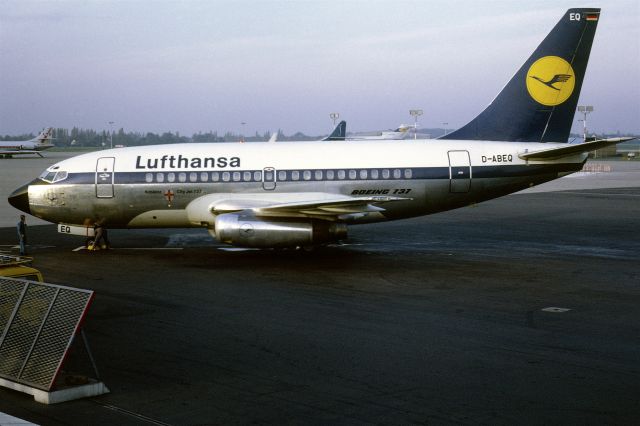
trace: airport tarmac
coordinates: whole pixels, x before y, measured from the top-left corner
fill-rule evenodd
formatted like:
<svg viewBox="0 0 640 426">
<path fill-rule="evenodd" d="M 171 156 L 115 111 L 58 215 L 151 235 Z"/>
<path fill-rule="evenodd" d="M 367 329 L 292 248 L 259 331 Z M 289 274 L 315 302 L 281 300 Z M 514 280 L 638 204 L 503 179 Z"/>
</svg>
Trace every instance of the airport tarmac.
<svg viewBox="0 0 640 426">
<path fill-rule="evenodd" d="M 51 406 L 40 405 L 26 395 L 0 388 L 0 411 L 42 425 L 91 424 L 419 424 L 635 424 L 640 417 L 640 198 L 640 162 L 612 162 L 613 170 L 564 178 L 545 192 L 529 191 L 458 210 L 409 220 L 350 228 L 349 243 L 309 252 L 287 251 L 228 251 L 202 230 L 111 230 L 113 250 L 93 253 L 78 249 L 81 239 L 57 234 L 54 225 L 30 227 L 30 237 L 35 263 L 48 281 L 97 291 L 85 327 L 102 379 L 111 390 L 109 395 Z M 0 229 L 0 244 L 7 250 L 14 242 L 17 211 L 8 225 Z M 3 218 L 10 207 L 0 199 Z"/>
</svg>

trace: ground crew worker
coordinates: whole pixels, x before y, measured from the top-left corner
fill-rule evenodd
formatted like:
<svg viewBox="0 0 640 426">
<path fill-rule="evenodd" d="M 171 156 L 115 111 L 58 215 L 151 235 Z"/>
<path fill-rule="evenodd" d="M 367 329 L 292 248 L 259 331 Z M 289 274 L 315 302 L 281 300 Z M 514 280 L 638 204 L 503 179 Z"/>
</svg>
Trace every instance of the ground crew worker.
<svg viewBox="0 0 640 426">
<path fill-rule="evenodd" d="M 17 225 L 17 231 L 19 240 L 20 250 L 20 255 L 25 255 L 26 253 L 27 235 L 26 230 L 27 232 L 27 227 L 25 215 L 20 215 L 20 220 Z"/>
<path fill-rule="evenodd" d="M 102 249 L 104 250 L 109 249 L 110 244 L 108 238 L 108 234 L 107 229 L 102 226 L 102 224 L 97 222 L 94 226 L 94 239 L 93 244 L 89 244 L 88 250 L 97 250 Z"/>
</svg>

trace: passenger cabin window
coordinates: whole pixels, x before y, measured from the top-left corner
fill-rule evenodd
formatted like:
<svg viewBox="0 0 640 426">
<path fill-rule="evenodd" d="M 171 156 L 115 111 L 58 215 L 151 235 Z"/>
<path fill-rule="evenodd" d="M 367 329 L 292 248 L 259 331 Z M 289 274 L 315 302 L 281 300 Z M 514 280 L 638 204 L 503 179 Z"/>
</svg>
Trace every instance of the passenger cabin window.
<svg viewBox="0 0 640 426">
<path fill-rule="evenodd" d="M 160 183 L 164 182 L 164 177 L 165 179 L 164 173 L 157 173 L 156 176 L 156 180 L 159 184 Z"/>
<path fill-rule="evenodd" d="M 239 182 L 241 179 L 241 173 L 239 172 L 233 172 L 233 181 L 235 182 Z"/>
<path fill-rule="evenodd" d="M 153 174 L 151 173 L 146 173 L 145 176 L 145 182 L 148 183 L 154 182 L 153 181 Z"/>
<path fill-rule="evenodd" d="M 189 181 L 192 182 L 196 182 L 198 180 L 198 176 L 197 173 L 193 172 L 192 171 L 189 175 Z"/>
<path fill-rule="evenodd" d="M 174 182 L 175 180 L 175 173 L 168 173 L 167 176 L 167 181 L 170 182 Z"/>
<path fill-rule="evenodd" d="M 379 171 L 377 169 L 373 169 L 372 171 L 371 169 L 371 178 L 374 179 L 378 179 L 379 177 Z"/>
<path fill-rule="evenodd" d="M 338 178 L 338 179 L 342 180 L 345 179 L 346 175 L 346 174 L 345 170 L 338 170 L 337 174 Z"/>
<path fill-rule="evenodd" d="M 410 169 L 405 169 L 404 172 L 404 178 L 407 179 L 411 179 L 412 177 L 412 170 Z"/>
<path fill-rule="evenodd" d="M 326 175 L 328 180 L 333 180 L 335 177 L 335 172 L 332 170 L 327 170 Z"/>
<path fill-rule="evenodd" d="M 383 169 L 382 171 L 382 175 L 383 179 L 389 179 L 390 177 L 390 171 L 387 169 Z"/>
<path fill-rule="evenodd" d="M 307 170 L 306 169 L 303 173 L 303 179 L 306 180 L 310 180 L 311 178 L 311 171 Z"/>
<path fill-rule="evenodd" d="M 359 176 L 360 174 L 360 179 L 364 180 L 367 179 L 367 170 L 365 169 L 361 170 L 360 169 Z"/>
<path fill-rule="evenodd" d="M 351 180 L 355 180 L 357 177 L 356 171 L 354 170 L 349 170 L 349 179 Z"/>
<path fill-rule="evenodd" d="M 250 171 L 247 171 L 243 172 L 243 180 L 247 182 L 250 182 L 251 180 L 251 173 Z"/>
<path fill-rule="evenodd" d="M 219 172 L 212 172 L 211 176 L 212 180 L 212 181 L 217 182 L 221 179 L 220 178 Z"/>
<path fill-rule="evenodd" d="M 230 181 L 231 176 L 230 173 L 231 172 L 223 172 L 222 175 L 222 179 L 225 183 L 226 182 Z"/>
<path fill-rule="evenodd" d="M 315 173 L 315 180 L 319 180 L 318 181 L 322 180 L 323 176 L 323 174 L 322 170 L 316 170 Z"/>
<path fill-rule="evenodd" d="M 299 180 L 300 176 L 299 175 L 299 171 L 292 171 L 291 174 L 292 180 L 296 181 Z"/>
<path fill-rule="evenodd" d="M 200 176 L 200 180 L 203 182 L 207 182 L 209 177 L 209 174 L 206 172 L 201 172 Z"/>
<path fill-rule="evenodd" d="M 286 181 L 286 171 L 280 170 L 282 171 L 278 171 L 278 181 Z"/>
<path fill-rule="evenodd" d="M 400 179 L 401 177 L 401 171 L 398 169 L 394 169 L 393 173 L 393 177 L 396 179 Z"/>
<path fill-rule="evenodd" d="M 255 171 L 253 174 L 254 181 L 259 182 L 262 180 L 262 173 L 259 171 Z"/>
<path fill-rule="evenodd" d="M 186 173 L 182 172 L 178 174 L 178 178 L 179 182 L 186 182 Z"/>
</svg>

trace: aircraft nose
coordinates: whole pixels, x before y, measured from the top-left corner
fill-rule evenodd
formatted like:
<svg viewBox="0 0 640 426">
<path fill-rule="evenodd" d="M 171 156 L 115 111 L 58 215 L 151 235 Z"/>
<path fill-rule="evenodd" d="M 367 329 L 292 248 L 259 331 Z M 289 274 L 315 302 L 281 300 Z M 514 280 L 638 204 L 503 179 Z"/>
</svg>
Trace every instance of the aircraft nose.
<svg viewBox="0 0 640 426">
<path fill-rule="evenodd" d="M 11 194 L 8 198 L 9 203 L 14 207 L 26 213 L 30 214 L 29 198 L 28 193 L 29 184 L 25 184 L 11 193 Z"/>
</svg>

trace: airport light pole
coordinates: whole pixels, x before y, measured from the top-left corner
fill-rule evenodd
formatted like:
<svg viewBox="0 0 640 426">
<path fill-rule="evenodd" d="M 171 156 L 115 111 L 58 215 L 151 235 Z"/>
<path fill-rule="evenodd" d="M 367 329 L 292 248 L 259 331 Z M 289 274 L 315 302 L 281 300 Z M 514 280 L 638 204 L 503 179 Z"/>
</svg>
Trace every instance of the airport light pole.
<svg viewBox="0 0 640 426">
<path fill-rule="evenodd" d="M 447 128 L 448 122 L 443 122 L 442 125 L 443 123 L 444 131 L 444 136 L 448 135 L 447 134 Z"/>
<path fill-rule="evenodd" d="M 589 105 L 579 105 L 577 109 L 579 113 L 580 111 L 583 115 L 583 120 L 579 120 L 583 122 L 583 142 L 586 142 L 587 132 L 587 115 L 592 112 L 594 110 L 593 106 Z"/>
<path fill-rule="evenodd" d="M 110 147 L 112 150 L 113 146 L 113 126 L 114 122 L 113 121 L 109 121 L 110 129 Z"/>
<path fill-rule="evenodd" d="M 423 115 L 423 110 L 419 109 L 413 109 L 409 110 L 410 115 L 414 117 L 414 140 L 418 139 L 417 138 L 417 121 L 419 116 Z"/>
<path fill-rule="evenodd" d="M 336 124 L 336 120 L 340 117 L 340 114 L 336 112 L 333 112 L 329 114 L 330 117 L 333 121 L 334 128 Z"/>
</svg>

